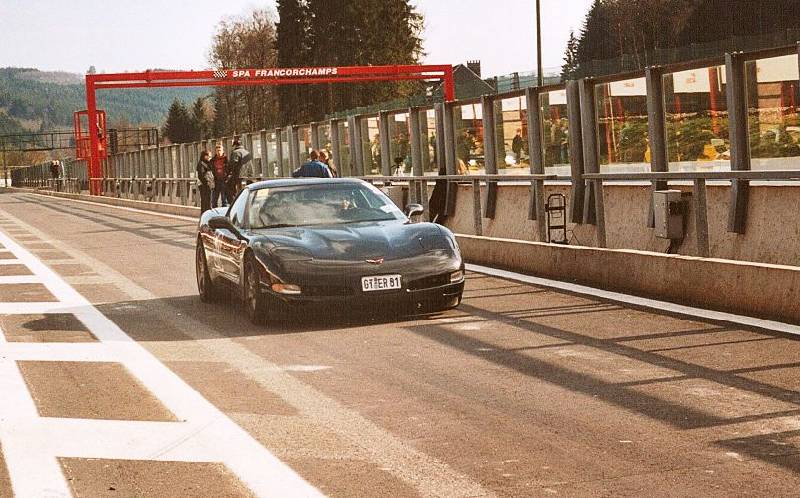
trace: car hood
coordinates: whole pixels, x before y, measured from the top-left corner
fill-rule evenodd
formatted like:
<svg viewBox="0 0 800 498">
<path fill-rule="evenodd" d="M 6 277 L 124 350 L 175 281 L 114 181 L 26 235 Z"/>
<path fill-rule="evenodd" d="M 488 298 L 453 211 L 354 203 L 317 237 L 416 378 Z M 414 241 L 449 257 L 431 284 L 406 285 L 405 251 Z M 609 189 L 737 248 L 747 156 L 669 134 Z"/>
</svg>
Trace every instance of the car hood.
<svg viewBox="0 0 800 498">
<path fill-rule="evenodd" d="M 406 224 L 398 221 L 356 223 L 341 225 L 285 228 L 261 230 L 255 232 L 258 238 L 262 239 L 260 245 L 276 254 L 281 254 L 285 249 L 295 249 L 294 255 L 305 254 L 317 260 L 346 261 L 357 261 L 362 262 L 368 259 L 380 259 L 391 260 L 404 258 L 424 253 L 434 249 L 451 249 L 447 236 L 437 225 L 429 223 Z"/>
</svg>

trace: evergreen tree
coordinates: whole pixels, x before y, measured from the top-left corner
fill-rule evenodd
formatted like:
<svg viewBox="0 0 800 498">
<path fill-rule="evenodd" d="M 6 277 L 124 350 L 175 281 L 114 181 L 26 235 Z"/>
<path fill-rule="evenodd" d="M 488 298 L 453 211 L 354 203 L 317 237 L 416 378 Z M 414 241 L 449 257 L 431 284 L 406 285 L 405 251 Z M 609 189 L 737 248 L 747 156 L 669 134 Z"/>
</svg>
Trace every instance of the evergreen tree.
<svg viewBox="0 0 800 498">
<path fill-rule="evenodd" d="M 195 132 L 193 123 L 188 110 L 184 104 L 179 100 L 175 99 L 169 109 L 167 118 L 162 130 L 163 136 L 173 143 L 182 143 L 194 140 Z"/>
<path fill-rule="evenodd" d="M 280 21 L 277 28 L 278 63 L 280 67 L 416 64 L 422 54 L 422 40 L 423 18 L 407 0 L 279 0 L 278 4 Z M 423 88 L 417 83 L 390 82 L 386 83 L 319 85 L 281 89 L 279 93 L 282 119 L 284 123 L 300 122 L 323 119 L 324 115 L 337 111 L 419 93 Z"/>
<path fill-rule="evenodd" d="M 562 80 L 570 79 L 577 68 L 578 62 L 578 40 L 575 35 L 573 30 L 570 33 L 565 52 L 564 63 L 562 66 Z"/>
<path fill-rule="evenodd" d="M 194 104 L 192 106 L 191 118 L 194 135 L 194 140 L 201 141 L 210 137 L 212 131 L 213 119 L 211 118 L 212 110 L 210 109 L 206 99 L 201 97 L 195 100 Z"/>
<path fill-rule="evenodd" d="M 585 64 L 593 60 L 615 59 L 625 56 L 626 68 L 609 67 L 609 70 L 639 68 L 662 61 L 648 59 L 654 50 L 687 46 L 692 44 L 720 41 L 718 53 L 749 48 L 728 43 L 733 37 L 766 34 L 795 29 L 796 20 L 800 14 L 800 0 L 595 0 L 588 13 L 578 39 L 577 55 L 578 65 Z"/>
</svg>

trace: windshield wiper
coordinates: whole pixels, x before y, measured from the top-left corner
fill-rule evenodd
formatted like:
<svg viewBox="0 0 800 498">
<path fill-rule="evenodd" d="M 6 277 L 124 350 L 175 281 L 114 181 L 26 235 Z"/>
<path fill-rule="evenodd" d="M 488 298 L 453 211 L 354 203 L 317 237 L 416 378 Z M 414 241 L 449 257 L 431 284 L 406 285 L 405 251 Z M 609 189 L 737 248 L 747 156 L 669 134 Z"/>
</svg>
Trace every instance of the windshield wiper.
<svg viewBox="0 0 800 498">
<path fill-rule="evenodd" d="M 261 229 L 284 228 L 291 227 L 296 227 L 300 225 L 295 224 L 283 223 L 279 223 L 277 224 L 273 224 L 260 227 L 258 228 Z"/>
</svg>

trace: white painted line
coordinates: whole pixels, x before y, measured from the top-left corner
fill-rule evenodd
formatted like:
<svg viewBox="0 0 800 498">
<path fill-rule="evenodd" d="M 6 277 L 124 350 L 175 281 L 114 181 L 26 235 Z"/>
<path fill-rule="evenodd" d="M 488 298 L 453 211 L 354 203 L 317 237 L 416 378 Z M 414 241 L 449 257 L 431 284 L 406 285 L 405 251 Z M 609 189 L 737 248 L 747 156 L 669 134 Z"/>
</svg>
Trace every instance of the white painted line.
<svg viewBox="0 0 800 498">
<path fill-rule="evenodd" d="M 609 291 L 586 286 L 531 276 L 509 271 L 496 269 L 479 265 L 466 264 L 467 270 L 529 284 L 572 292 L 647 308 L 709 320 L 726 322 L 800 336 L 800 326 L 774 321 L 687 306 Z"/>
<path fill-rule="evenodd" d="M 84 458 L 124 458 L 139 450 L 141 457 L 179 457 L 187 461 L 220 461 L 259 497 L 273 496 L 300 497 L 322 496 L 319 492 L 131 338 L 41 261 L 1 232 L 0 242 L 17 256 L 60 302 L 56 303 L 1 303 L 0 313 L 37 313 L 72 312 L 100 342 L 87 345 L 24 345 L 5 343 L 1 347 L 10 354 L 0 354 L 0 392 L 4 394 L 0 407 L 0 438 L 14 493 L 19 497 L 70 497 L 70 492 L 56 459 L 58 445 L 70 445 L 70 456 Z M 13 357 L 25 356 L 40 359 L 85 359 L 94 349 L 97 361 L 118 361 L 179 419 L 186 421 L 169 423 L 139 422 L 134 427 L 152 426 L 152 431 L 112 430 L 114 442 L 106 441 L 113 448 L 127 448 L 118 452 L 90 443 L 95 438 L 99 439 L 105 421 L 54 421 L 39 416 Z M 130 429 L 131 425 L 113 425 Z"/>
<path fill-rule="evenodd" d="M 22 275 L 20 276 L 0 276 L 0 285 L 5 284 L 20 284 L 37 283 L 41 283 L 40 279 L 34 275 Z"/>
<path fill-rule="evenodd" d="M 119 362 L 119 355 L 106 344 L 100 343 L 40 343 L 6 342 L 0 345 L 0 357 L 5 357 L 17 361 L 59 361 L 82 362 Z"/>
<path fill-rule="evenodd" d="M 197 217 L 193 217 L 163 213 L 141 209 L 89 201 L 84 200 L 51 196 L 34 192 L 24 192 L 47 197 L 52 199 L 84 204 L 100 207 L 106 207 L 126 211 L 149 215 L 197 223 L 199 219 L 199 213 Z M 190 206 L 179 206 L 182 207 L 192 207 Z M 152 203 L 155 204 L 164 204 L 162 203 Z"/>
<path fill-rule="evenodd" d="M 0 265 L 18 265 L 22 263 L 19 260 L 15 259 L 0 259 Z"/>
<path fill-rule="evenodd" d="M 43 314 L 66 313 L 71 313 L 77 311 L 81 306 L 77 303 L 51 302 L 30 302 L 10 303 L 4 302 L 0 304 L 0 314 L 11 314 L 15 315 L 22 314 Z"/>
</svg>

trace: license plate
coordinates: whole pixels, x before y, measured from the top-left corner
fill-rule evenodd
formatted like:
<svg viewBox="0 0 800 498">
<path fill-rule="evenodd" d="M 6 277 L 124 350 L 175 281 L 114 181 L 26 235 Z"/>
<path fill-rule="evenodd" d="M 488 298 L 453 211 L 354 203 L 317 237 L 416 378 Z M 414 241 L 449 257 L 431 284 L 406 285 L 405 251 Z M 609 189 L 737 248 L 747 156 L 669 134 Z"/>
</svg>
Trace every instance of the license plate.
<svg viewBox="0 0 800 498">
<path fill-rule="evenodd" d="M 380 276 L 376 276 L 362 277 L 361 281 L 362 285 L 362 290 L 365 292 L 390 290 L 401 289 L 402 286 L 401 281 L 401 275 L 384 275 Z"/>
</svg>

